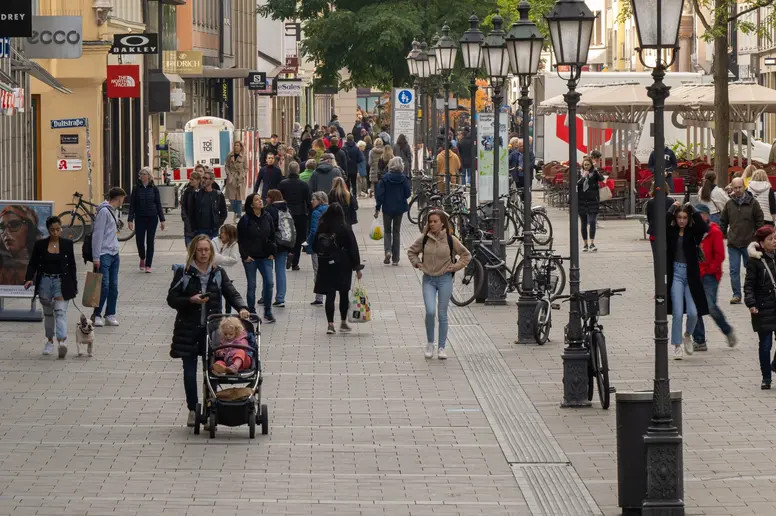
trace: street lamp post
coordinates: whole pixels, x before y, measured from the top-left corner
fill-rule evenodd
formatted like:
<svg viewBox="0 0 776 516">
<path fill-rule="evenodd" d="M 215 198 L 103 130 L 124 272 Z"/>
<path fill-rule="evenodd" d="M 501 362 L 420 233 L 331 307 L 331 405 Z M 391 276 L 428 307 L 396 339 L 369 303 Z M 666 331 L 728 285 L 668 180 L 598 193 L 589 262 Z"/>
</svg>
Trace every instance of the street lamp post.
<svg viewBox="0 0 776 516">
<path fill-rule="evenodd" d="M 437 42 L 434 48 L 437 64 L 442 74 L 444 91 L 445 141 L 445 186 L 446 192 L 449 196 L 451 183 L 450 170 L 450 139 L 448 135 L 450 131 L 449 106 L 450 82 L 450 76 L 455 64 L 457 52 L 457 44 L 449 35 L 450 30 L 449 26 L 445 23 L 442 29 L 442 35 Z"/>
<path fill-rule="evenodd" d="M 524 253 L 523 275 L 518 303 L 518 342 L 527 343 L 534 340 L 535 311 L 537 304 L 537 297 L 534 287 L 532 260 L 533 247 L 531 199 L 533 174 L 533 155 L 528 135 L 529 125 L 529 112 L 532 101 L 528 94 L 533 75 L 537 75 L 544 38 L 534 23 L 529 18 L 530 4 L 525 0 L 521 0 L 518 7 L 520 18 L 512 26 L 506 37 L 507 46 L 512 70 L 519 78 L 521 90 L 520 106 L 522 110 L 523 157 L 524 191 L 523 239 Z"/>
<path fill-rule="evenodd" d="M 503 143 L 500 139 L 500 113 L 503 100 L 502 93 L 502 85 L 509 72 L 509 58 L 502 28 L 503 19 L 497 12 L 492 19 L 493 29 L 486 37 L 482 46 L 485 68 L 493 88 L 494 122 L 494 128 L 493 151 L 494 155 L 493 176 L 493 211 L 492 215 L 495 220 L 495 234 L 492 242 L 493 252 L 503 260 L 505 256 L 503 243 L 504 227 L 502 204 L 500 200 L 499 183 L 499 158 L 500 148 Z M 496 269 L 487 269 L 487 297 L 485 301 L 486 305 L 506 305 L 506 292 L 504 280 Z"/>
<path fill-rule="evenodd" d="M 432 168 L 433 171 L 434 183 L 436 183 L 438 173 L 435 161 L 436 155 L 436 147 L 435 140 L 438 129 L 438 121 L 436 105 L 437 93 L 438 88 L 436 82 L 440 75 L 440 72 L 436 55 L 434 48 L 439 35 L 435 35 L 432 39 L 432 45 L 427 54 L 429 65 L 429 70 L 431 101 L 431 106 L 428 113 L 431 117 L 431 132 L 429 140 L 429 145 L 432 150 L 431 155 L 434 161 Z"/>
<path fill-rule="evenodd" d="M 416 91 L 420 91 L 420 79 L 417 59 L 420 52 L 420 45 L 416 38 L 412 42 L 412 49 L 407 56 L 406 59 L 410 75 L 415 76 L 414 87 Z M 416 139 L 417 141 L 420 132 L 419 125 L 422 121 L 416 117 L 415 127 Z M 415 147 L 416 141 L 414 141 L 409 144 Z"/>
<path fill-rule="evenodd" d="M 668 339 L 666 266 L 666 213 L 664 209 L 666 196 L 664 169 L 664 104 L 671 88 L 664 84 L 665 70 L 672 65 L 678 51 L 678 35 L 683 7 L 683 0 L 631 0 L 640 48 L 637 49 L 641 61 L 645 66 L 643 50 L 655 50 L 656 59 L 652 74 L 654 83 L 646 89 L 653 101 L 654 121 L 654 162 L 655 198 L 654 220 L 656 247 L 654 264 L 655 276 L 655 319 L 654 323 L 655 369 L 651 422 L 644 437 L 647 452 L 647 494 L 642 506 L 642 514 L 646 516 L 684 516 L 682 469 L 683 459 L 682 438 L 673 420 L 668 361 Z M 664 52 L 668 52 L 671 59 L 665 59 Z"/>
<path fill-rule="evenodd" d="M 421 101 L 420 134 L 421 132 L 420 141 L 424 148 L 427 149 L 427 145 L 426 138 L 428 126 L 427 97 L 423 92 L 423 87 L 430 75 L 429 57 L 426 51 L 427 47 L 425 42 L 421 42 L 418 54 L 416 56 L 416 68 L 420 82 L 420 88 L 418 95 Z M 421 171 L 425 165 L 425 149 L 421 157 L 422 163 L 418 164 Z"/>
<path fill-rule="evenodd" d="M 470 173 L 470 223 L 473 227 L 477 227 L 477 209 L 478 205 L 477 196 L 477 180 L 478 172 L 476 151 L 478 147 L 477 141 L 476 114 L 476 96 L 478 88 L 476 81 L 477 73 L 482 65 L 482 44 L 485 37 L 478 27 L 480 19 L 473 13 L 469 19 L 470 27 L 463 35 L 460 41 L 464 68 L 471 73 L 470 92 L 471 107 L 470 112 L 471 136 L 473 144 L 472 169 Z"/>
<path fill-rule="evenodd" d="M 570 290 L 572 294 L 578 294 L 580 287 L 577 182 L 576 109 L 581 95 L 575 90 L 581 75 L 582 67 L 586 64 L 595 16 L 582 0 L 558 0 L 550 13 L 546 15 L 553 49 L 558 67 L 558 74 L 562 79 L 560 67 L 568 67 L 569 73 L 567 80 L 568 91 L 564 96 L 568 109 L 567 117 L 569 129 L 569 172 L 570 262 Z M 565 333 L 565 348 L 562 356 L 564 370 L 562 407 L 589 407 L 587 372 L 589 354 L 583 345 L 583 336 L 578 302 L 569 302 L 569 320 Z"/>
</svg>

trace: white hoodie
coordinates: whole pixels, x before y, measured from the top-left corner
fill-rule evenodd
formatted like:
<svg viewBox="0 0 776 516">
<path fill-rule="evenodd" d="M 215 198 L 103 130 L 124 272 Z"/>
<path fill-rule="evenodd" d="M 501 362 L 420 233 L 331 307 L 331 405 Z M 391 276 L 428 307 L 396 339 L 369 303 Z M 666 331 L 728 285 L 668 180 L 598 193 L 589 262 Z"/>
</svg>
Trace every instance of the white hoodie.
<svg viewBox="0 0 776 516">
<path fill-rule="evenodd" d="M 236 265 L 240 263 L 241 260 L 239 252 L 239 247 L 236 241 L 225 247 L 218 236 L 212 242 L 216 251 L 215 259 L 216 265 L 223 267 L 226 271 L 230 278 L 234 277 L 233 273 Z"/>
</svg>

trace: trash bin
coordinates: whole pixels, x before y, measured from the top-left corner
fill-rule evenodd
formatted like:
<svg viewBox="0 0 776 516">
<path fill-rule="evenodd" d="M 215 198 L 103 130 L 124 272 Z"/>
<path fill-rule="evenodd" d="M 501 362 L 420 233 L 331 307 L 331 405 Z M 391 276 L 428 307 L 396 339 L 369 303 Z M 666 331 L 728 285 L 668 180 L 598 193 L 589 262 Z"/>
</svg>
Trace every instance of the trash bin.
<svg viewBox="0 0 776 516">
<path fill-rule="evenodd" d="M 177 208 L 178 202 L 178 185 L 157 185 L 160 194 L 160 198 L 162 206 L 165 210 L 171 210 Z"/>
<path fill-rule="evenodd" d="M 641 514 L 642 503 L 646 496 L 647 483 L 646 466 L 646 447 L 643 438 L 651 421 L 653 395 L 652 391 L 639 391 L 637 392 L 617 392 L 615 396 L 616 404 L 616 422 L 618 489 L 618 499 L 623 515 L 632 515 Z M 681 436 L 682 432 L 681 391 L 671 391 L 673 421 Z M 680 462 L 680 471 L 684 468 Z M 680 475 L 680 487 L 683 481 Z"/>
</svg>

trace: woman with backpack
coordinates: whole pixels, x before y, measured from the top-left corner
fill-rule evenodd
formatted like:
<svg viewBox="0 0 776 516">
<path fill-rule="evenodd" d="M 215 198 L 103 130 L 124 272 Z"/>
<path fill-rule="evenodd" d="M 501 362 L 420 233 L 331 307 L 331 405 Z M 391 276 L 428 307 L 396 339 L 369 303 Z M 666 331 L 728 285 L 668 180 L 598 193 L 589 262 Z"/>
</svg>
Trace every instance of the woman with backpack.
<svg viewBox="0 0 776 516">
<path fill-rule="evenodd" d="M 268 202 L 267 211 L 272 217 L 275 231 L 277 250 L 274 261 L 276 290 L 275 301 L 271 306 L 280 308 L 285 307 L 285 298 L 287 287 L 286 273 L 289 253 L 293 249 L 296 239 L 296 231 L 294 221 L 287 204 L 279 190 L 273 189 L 268 191 Z M 264 301 L 268 303 L 269 299 Z"/>
<path fill-rule="evenodd" d="M 429 359 L 433 357 L 434 343 L 434 328 L 438 309 L 439 331 L 439 342 L 437 358 L 443 360 L 447 358 L 445 349 L 448 330 L 448 309 L 453 286 L 453 274 L 467 265 L 471 259 L 471 254 L 453 234 L 448 215 L 443 210 L 433 210 L 429 215 L 424 233 L 410 247 L 407 254 L 412 265 L 423 272 L 423 295 L 426 313 L 425 320 L 427 339 L 424 356 Z M 460 258 L 455 262 L 455 255 Z"/>
<path fill-rule="evenodd" d="M 274 256 L 277 251 L 275 226 L 272 216 L 265 210 L 260 194 L 251 194 L 247 197 L 244 209 L 245 213 L 238 223 L 237 230 L 237 237 L 239 250 L 247 280 L 247 298 L 248 308 L 251 313 L 256 313 L 256 276 L 257 272 L 261 275 L 263 284 L 261 298 L 257 304 L 264 304 L 264 321 L 271 324 L 276 321 L 272 313 L 271 304 L 274 283 L 272 270 L 273 266 Z"/>
<path fill-rule="evenodd" d="M 221 297 L 225 297 L 228 304 L 235 307 L 243 318 L 250 316 L 248 308 L 224 269 L 215 264 L 216 253 L 212 243 L 207 235 L 200 235 L 193 238 L 189 246 L 186 264 L 176 270 L 167 297 L 167 304 L 177 312 L 174 325 L 170 356 L 182 359 L 184 386 L 188 411 L 187 426 L 193 427 L 198 403 L 197 380 L 198 357 L 204 352 L 207 316 L 221 313 Z"/>
<path fill-rule="evenodd" d="M 335 177 L 332 183 L 332 188 L 328 195 L 330 204 L 338 203 L 342 208 L 345 214 L 345 220 L 349 227 L 358 223 L 357 212 L 359 206 L 356 197 L 348 189 L 344 179 L 341 177 Z"/>
<path fill-rule="evenodd" d="M 351 329 L 347 322 L 347 317 L 349 305 L 349 294 L 354 270 L 358 279 L 362 278 L 362 268 L 357 240 L 349 224 L 346 223 L 344 212 L 341 206 L 336 203 L 331 203 L 321 217 L 315 239 L 312 244 L 312 251 L 318 255 L 318 272 L 316 276 L 314 292 L 318 295 L 325 295 L 325 309 L 328 323 L 327 334 L 335 334 L 334 319 L 334 312 L 335 296 L 339 293 L 339 309 L 341 318 L 340 333 L 349 333 Z"/>
<path fill-rule="evenodd" d="M 369 193 L 369 197 L 373 196 L 375 192 L 376 186 L 379 181 L 379 162 L 382 157 L 384 150 L 384 144 L 381 138 L 377 138 L 374 143 L 374 146 L 368 154 L 369 168 L 369 180 L 370 186 Z"/>
<path fill-rule="evenodd" d="M 128 219 L 130 232 L 136 229 L 136 244 L 140 260 L 139 271 L 151 274 L 154 254 L 154 242 L 158 224 L 163 231 L 165 227 L 165 220 L 164 211 L 161 203 L 159 190 L 154 183 L 151 175 L 152 171 L 148 166 L 140 169 L 138 181 L 131 194 Z"/>
</svg>

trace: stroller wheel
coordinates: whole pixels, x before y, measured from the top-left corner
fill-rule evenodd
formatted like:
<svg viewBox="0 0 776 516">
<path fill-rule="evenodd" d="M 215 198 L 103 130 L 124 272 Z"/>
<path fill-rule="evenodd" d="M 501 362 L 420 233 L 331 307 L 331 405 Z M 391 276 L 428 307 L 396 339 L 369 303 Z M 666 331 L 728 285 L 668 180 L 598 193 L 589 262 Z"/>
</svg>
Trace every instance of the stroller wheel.
<svg viewBox="0 0 776 516">
<path fill-rule="evenodd" d="M 202 422 L 201 419 L 201 404 L 197 404 L 195 410 L 194 435 L 199 435 L 200 433 L 200 427 Z"/>
<path fill-rule="evenodd" d="M 268 409 L 266 403 L 261 406 L 261 420 L 262 434 L 266 436 L 269 432 L 269 422 Z"/>
<path fill-rule="evenodd" d="M 215 438 L 216 432 L 216 418 L 215 411 L 211 411 L 210 413 L 209 420 L 209 437 L 211 438 Z"/>
<path fill-rule="evenodd" d="M 254 440 L 256 433 L 256 418 L 254 417 L 250 417 L 248 421 L 249 429 L 249 437 Z"/>
</svg>

